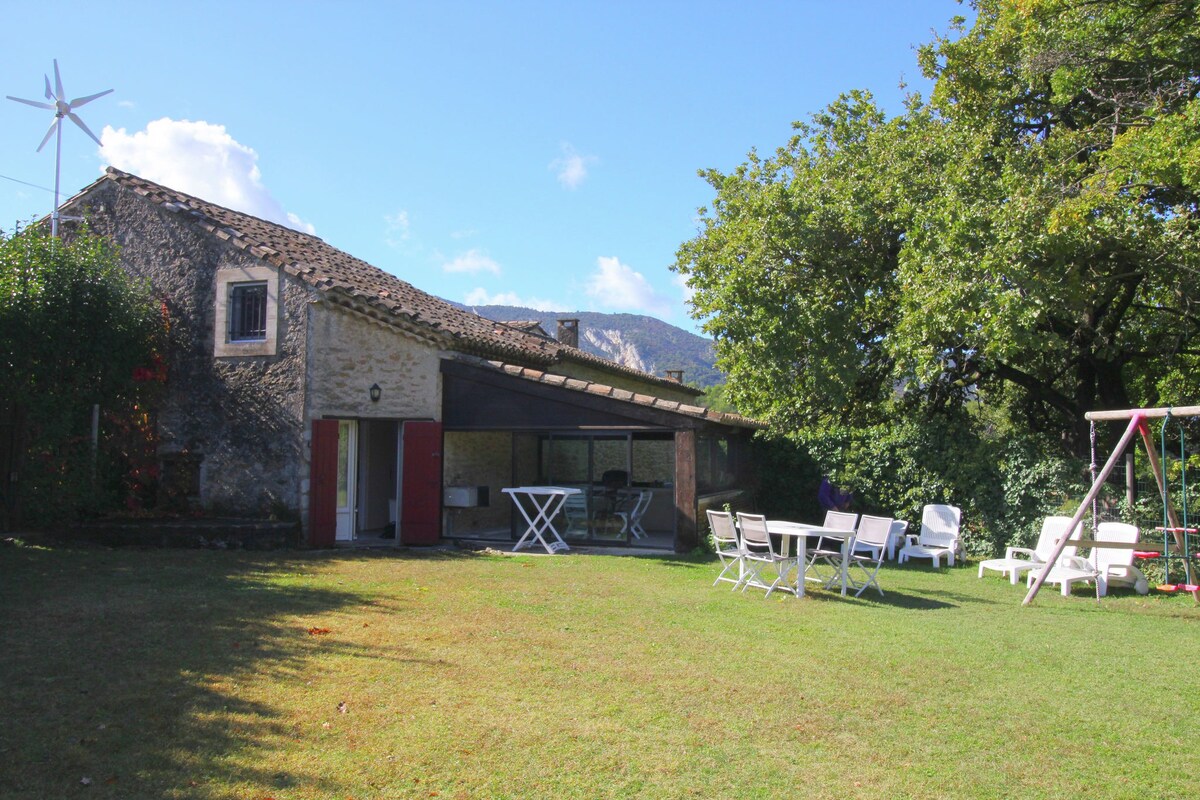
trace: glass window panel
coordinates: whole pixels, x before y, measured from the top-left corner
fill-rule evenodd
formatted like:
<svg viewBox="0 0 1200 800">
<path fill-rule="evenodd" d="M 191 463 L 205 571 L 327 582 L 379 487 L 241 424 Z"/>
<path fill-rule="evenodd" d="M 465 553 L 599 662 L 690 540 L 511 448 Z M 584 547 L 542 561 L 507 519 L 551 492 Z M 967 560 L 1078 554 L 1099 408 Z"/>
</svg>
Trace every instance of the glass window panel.
<svg viewBox="0 0 1200 800">
<path fill-rule="evenodd" d="M 266 340 L 267 284 L 262 282 L 237 284 L 231 287 L 229 318 L 230 329 L 229 334 L 229 341 Z"/>
<path fill-rule="evenodd" d="M 349 467 L 350 421 L 339 421 L 337 483 L 337 508 L 345 508 L 349 506 L 348 490 L 349 486 Z"/>
</svg>

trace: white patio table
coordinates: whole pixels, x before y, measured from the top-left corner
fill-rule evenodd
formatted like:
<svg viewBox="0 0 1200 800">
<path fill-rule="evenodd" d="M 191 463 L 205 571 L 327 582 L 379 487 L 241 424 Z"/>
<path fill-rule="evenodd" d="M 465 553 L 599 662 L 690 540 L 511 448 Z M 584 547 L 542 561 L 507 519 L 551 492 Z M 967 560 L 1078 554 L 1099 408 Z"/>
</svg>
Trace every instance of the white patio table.
<svg viewBox="0 0 1200 800">
<path fill-rule="evenodd" d="M 804 589 L 803 585 L 806 580 L 820 581 L 828 588 L 833 585 L 835 580 L 840 581 L 841 594 L 846 596 L 849 583 L 848 574 L 848 546 L 853 537 L 853 531 L 829 528 L 813 524 L 767 520 L 767 529 L 769 533 L 781 536 L 781 552 L 784 557 L 788 557 L 790 552 L 790 540 L 796 539 L 798 563 L 806 561 L 806 538 L 811 537 L 820 537 L 839 540 L 841 544 L 841 558 L 837 578 L 829 581 L 823 581 L 819 578 L 808 578 L 806 567 L 800 567 L 797 579 L 797 596 L 802 596 Z"/>
<path fill-rule="evenodd" d="M 553 524 L 553 519 L 561 509 L 568 496 L 582 493 L 578 488 L 547 486 L 525 486 L 523 487 L 502 488 L 502 492 L 509 495 L 527 523 L 527 529 L 513 548 L 513 553 L 525 546 L 532 546 L 535 541 L 541 543 L 549 554 L 569 550 L 569 546 L 561 537 Z M 531 517 L 530 510 L 536 512 Z"/>
</svg>

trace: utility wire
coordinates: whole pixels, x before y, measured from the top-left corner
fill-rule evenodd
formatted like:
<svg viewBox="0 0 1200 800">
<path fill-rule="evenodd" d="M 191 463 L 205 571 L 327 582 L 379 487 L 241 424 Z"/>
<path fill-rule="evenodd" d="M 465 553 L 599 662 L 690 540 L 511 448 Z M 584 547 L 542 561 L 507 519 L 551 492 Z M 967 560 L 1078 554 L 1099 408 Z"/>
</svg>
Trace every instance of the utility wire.
<svg viewBox="0 0 1200 800">
<path fill-rule="evenodd" d="M 0 174 L 0 179 L 5 179 L 20 184 L 45 191 L 49 193 L 53 193 L 53 190 L 46 187 L 35 184 Z"/>
</svg>

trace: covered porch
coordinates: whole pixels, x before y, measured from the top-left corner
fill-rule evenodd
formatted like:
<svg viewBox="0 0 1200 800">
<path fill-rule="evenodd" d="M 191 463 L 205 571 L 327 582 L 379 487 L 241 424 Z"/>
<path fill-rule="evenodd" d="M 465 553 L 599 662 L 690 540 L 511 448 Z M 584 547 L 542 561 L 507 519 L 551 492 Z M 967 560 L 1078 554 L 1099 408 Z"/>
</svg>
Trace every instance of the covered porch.
<svg viewBox="0 0 1200 800">
<path fill-rule="evenodd" d="M 442 360 L 443 402 L 443 506 L 442 535 L 444 539 L 494 542 L 497 548 L 516 541 L 525 530 L 525 522 L 502 489 L 519 486 L 561 486 L 579 490 L 555 517 L 555 527 L 569 544 L 691 551 L 706 531 L 697 521 L 702 508 L 711 502 L 736 500 L 749 483 L 745 445 L 756 424 L 746 419 L 581 380 L 475 359 Z"/>
</svg>

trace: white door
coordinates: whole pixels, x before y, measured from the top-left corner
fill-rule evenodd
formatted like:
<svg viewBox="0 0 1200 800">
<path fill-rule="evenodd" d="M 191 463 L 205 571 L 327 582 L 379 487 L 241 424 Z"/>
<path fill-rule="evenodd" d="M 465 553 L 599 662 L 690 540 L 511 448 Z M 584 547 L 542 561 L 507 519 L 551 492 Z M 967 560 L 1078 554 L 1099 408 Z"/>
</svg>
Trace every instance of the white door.
<svg viewBox="0 0 1200 800">
<path fill-rule="evenodd" d="M 340 420 L 338 431 L 337 508 L 336 513 L 336 541 L 350 541 L 354 539 L 356 521 L 355 517 L 357 492 L 357 422 L 352 420 Z"/>
</svg>

